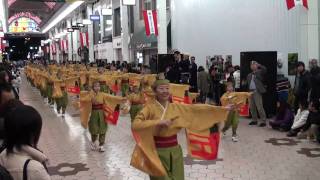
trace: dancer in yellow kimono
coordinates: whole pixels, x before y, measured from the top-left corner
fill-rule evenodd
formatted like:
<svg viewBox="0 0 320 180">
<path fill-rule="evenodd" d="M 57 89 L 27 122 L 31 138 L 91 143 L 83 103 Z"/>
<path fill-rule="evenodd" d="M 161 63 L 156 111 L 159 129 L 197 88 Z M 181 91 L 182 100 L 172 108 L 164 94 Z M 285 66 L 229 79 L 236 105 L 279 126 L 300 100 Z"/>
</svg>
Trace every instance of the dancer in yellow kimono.
<svg viewBox="0 0 320 180">
<path fill-rule="evenodd" d="M 51 70 L 49 68 L 47 79 L 47 91 L 48 103 L 53 109 L 54 105 L 54 100 L 52 96 L 53 94 L 53 75 Z"/>
<path fill-rule="evenodd" d="M 132 124 L 133 135 L 137 144 L 132 155 L 131 164 L 134 167 L 150 175 L 150 180 L 184 180 L 184 168 L 182 151 L 177 139 L 177 134 L 182 128 L 186 129 L 188 144 L 188 154 L 192 157 L 201 159 L 212 160 L 217 158 L 219 142 L 219 133 L 212 134 L 210 129 L 219 123 L 226 120 L 228 115 L 228 108 L 219 107 L 202 104 L 196 105 L 189 105 L 173 103 L 169 103 L 170 92 L 169 89 L 170 85 L 168 80 L 162 79 L 155 82 L 152 89 L 155 93 L 155 99 L 148 102 L 142 110 L 138 114 Z"/>
<path fill-rule="evenodd" d="M 56 106 L 58 114 L 62 113 L 62 117 L 66 116 L 65 115 L 66 110 L 68 103 L 68 96 L 66 88 L 66 84 L 62 76 L 61 72 L 60 70 L 57 74 L 57 78 L 54 82 L 54 89 L 55 93 L 53 93 L 55 97 Z"/>
<path fill-rule="evenodd" d="M 145 102 L 144 92 L 140 89 L 140 83 L 138 82 L 134 82 L 132 88 L 132 94 L 131 92 L 128 96 L 128 100 L 130 101 L 130 113 L 131 121 L 132 123 L 134 119 L 138 113 L 143 107 L 143 105 Z"/>
<path fill-rule="evenodd" d="M 158 154 L 161 161 L 163 165 L 166 170 L 168 176 L 164 177 L 156 177 L 150 176 L 151 180 L 184 180 L 184 169 L 182 149 L 178 143 L 177 134 L 171 134 L 168 136 L 162 136 L 158 135 L 154 137 L 155 142 Z M 146 108 L 138 114 L 133 122 L 132 127 L 133 129 L 137 129 L 145 127 L 152 123 L 156 123 L 148 118 L 157 119 L 161 119 L 163 120 L 158 120 L 156 127 L 158 132 L 164 131 L 173 123 L 174 119 L 166 119 L 162 119 L 161 114 L 161 110 L 164 111 L 167 107 L 169 103 L 169 99 L 170 95 L 169 90 L 169 80 L 157 80 L 153 88 L 156 95 L 156 101 L 152 104 L 148 104 Z M 151 113 L 150 110 L 154 110 Z M 166 134 L 165 132 L 162 134 Z"/>
<path fill-rule="evenodd" d="M 110 89 L 109 91 L 109 86 L 107 86 L 107 83 L 104 77 L 104 71 L 105 71 L 103 67 L 99 67 L 98 69 L 98 73 L 99 73 L 96 78 L 99 80 L 100 86 L 100 91 L 102 92 L 109 93 Z"/>
<path fill-rule="evenodd" d="M 222 132 L 225 136 L 226 131 L 232 126 L 232 140 L 233 142 L 237 142 L 238 141 L 237 130 L 239 122 L 239 114 L 238 110 L 240 105 L 242 105 L 247 102 L 246 101 L 251 95 L 251 93 L 245 92 L 234 92 L 234 87 L 232 82 L 228 82 L 226 86 L 226 93 L 224 93 L 220 100 L 222 105 L 223 106 L 227 106 L 231 107 L 232 110 L 230 112 L 227 121 L 226 120 L 223 130 L 222 128 Z"/>
<path fill-rule="evenodd" d="M 92 83 L 92 91 L 88 92 L 80 92 L 80 113 L 82 124 L 82 126 L 86 128 L 88 126 L 91 137 L 92 142 L 91 142 L 90 146 L 92 150 L 97 150 L 101 152 L 105 152 L 104 146 L 105 142 L 105 138 L 108 126 L 106 120 L 110 121 L 112 119 L 119 118 L 111 112 L 107 112 L 108 107 L 112 112 L 118 105 L 125 102 L 125 98 L 117 97 L 101 92 L 100 89 L 100 83 L 97 81 Z M 88 101 L 90 106 L 92 106 L 88 108 Z M 89 116 L 91 110 L 90 119 Z M 89 117 L 89 122 L 87 120 Z"/>
</svg>

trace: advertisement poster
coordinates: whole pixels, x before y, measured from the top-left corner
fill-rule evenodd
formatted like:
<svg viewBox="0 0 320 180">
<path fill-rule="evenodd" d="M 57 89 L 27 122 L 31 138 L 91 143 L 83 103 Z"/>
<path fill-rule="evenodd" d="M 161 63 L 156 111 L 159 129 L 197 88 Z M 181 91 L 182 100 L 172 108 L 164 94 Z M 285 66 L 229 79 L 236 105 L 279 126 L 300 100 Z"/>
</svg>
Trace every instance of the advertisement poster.
<svg viewBox="0 0 320 180">
<path fill-rule="evenodd" d="M 289 53 L 288 56 L 288 75 L 295 75 L 296 73 L 296 65 L 298 62 L 298 53 Z"/>
</svg>

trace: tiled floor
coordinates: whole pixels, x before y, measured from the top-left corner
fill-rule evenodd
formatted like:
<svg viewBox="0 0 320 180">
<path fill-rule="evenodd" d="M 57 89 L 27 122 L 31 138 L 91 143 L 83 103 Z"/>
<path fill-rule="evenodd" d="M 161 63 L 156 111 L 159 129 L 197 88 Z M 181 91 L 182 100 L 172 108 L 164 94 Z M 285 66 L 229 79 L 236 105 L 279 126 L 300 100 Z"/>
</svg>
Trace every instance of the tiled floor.
<svg viewBox="0 0 320 180">
<path fill-rule="evenodd" d="M 30 85 L 24 81 L 21 91 L 21 99 L 25 103 L 33 106 L 40 111 L 43 118 L 44 125 L 39 147 L 50 157 L 50 163 L 49 167 L 53 179 L 98 180 L 132 180 L 149 179 L 145 174 L 129 166 L 131 154 L 134 146 L 134 142 L 130 132 L 130 122 L 128 116 L 121 117 L 118 126 L 110 126 L 107 136 L 106 149 L 106 153 L 91 152 L 88 146 L 89 140 L 89 134 L 80 125 L 78 112 L 69 107 L 68 112 L 65 119 L 58 117 L 54 110 L 44 103 L 36 89 L 30 87 Z M 185 173 L 186 179 L 199 180 L 312 180 L 320 180 L 320 146 L 307 140 L 287 139 L 283 133 L 273 131 L 269 128 L 247 127 L 248 120 L 242 120 L 238 132 L 241 140 L 237 143 L 232 143 L 230 134 L 223 138 L 219 154 L 219 159 L 216 161 L 199 161 L 185 158 Z M 179 138 L 180 144 L 185 145 L 184 135 L 180 133 Z"/>
</svg>

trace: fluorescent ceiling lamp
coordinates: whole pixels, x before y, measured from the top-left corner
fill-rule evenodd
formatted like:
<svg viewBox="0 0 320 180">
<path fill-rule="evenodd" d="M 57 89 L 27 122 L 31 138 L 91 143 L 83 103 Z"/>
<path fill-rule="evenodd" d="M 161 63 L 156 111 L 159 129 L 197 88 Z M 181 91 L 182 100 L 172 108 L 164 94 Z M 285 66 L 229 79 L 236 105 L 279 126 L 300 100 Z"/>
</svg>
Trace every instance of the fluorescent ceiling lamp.
<svg viewBox="0 0 320 180">
<path fill-rule="evenodd" d="M 0 20 L 2 23 L 3 32 L 6 33 L 7 31 L 7 17 L 6 19 L 7 15 L 7 11 L 6 9 L 7 9 L 5 4 L 7 3 L 6 0 L 0 0 Z"/>
<path fill-rule="evenodd" d="M 136 5 L 136 0 L 122 0 L 123 5 Z"/>
<path fill-rule="evenodd" d="M 108 9 L 102 9 L 102 13 L 101 11 L 102 15 L 112 15 L 112 9 L 110 8 L 106 8 Z"/>
<path fill-rule="evenodd" d="M 68 28 L 67 31 L 69 32 L 73 32 L 75 31 L 71 28 Z"/>
<path fill-rule="evenodd" d="M 84 1 L 76 1 L 72 3 L 65 9 L 60 13 L 61 12 L 57 12 L 60 14 L 57 16 L 47 25 L 45 27 L 42 31 L 42 33 L 45 33 L 53 27 L 59 22 L 62 20 L 74 10 L 79 7 L 83 2 L 84 4 Z"/>
<path fill-rule="evenodd" d="M 83 19 L 82 23 L 85 25 L 90 25 L 91 24 L 91 20 L 87 19 Z"/>
</svg>

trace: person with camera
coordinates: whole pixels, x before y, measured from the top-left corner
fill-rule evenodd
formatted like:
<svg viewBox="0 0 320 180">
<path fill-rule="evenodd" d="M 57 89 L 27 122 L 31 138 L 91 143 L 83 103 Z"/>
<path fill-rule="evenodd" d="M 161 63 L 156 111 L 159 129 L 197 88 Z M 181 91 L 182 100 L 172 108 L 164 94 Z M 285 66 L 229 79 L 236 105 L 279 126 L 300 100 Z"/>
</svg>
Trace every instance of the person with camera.
<svg viewBox="0 0 320 180">
<path fill-rule="evenodd" d="M 252 121 L 248 124 L 251 125 L 257 125 L 258 123 L 258 114 L 259 112 L 260 122 L 259 127 L 265 127 L 266 125 L 266 114 L 264 109 L 263 104 L 262 94 L 266 92 L 266 90 L 265 86 L 263 82 L 264 77 L 267 71 L 266 67 L 262 65 L 255 61 L 251 61 L 251 65 L 250 67 L 252 71 L 249 75 L 248 73 L 246 84 L 247 83 L 248 90 L 253 93 L 250 100 L 250 110 L 252 117 Z"/>
</svg>

